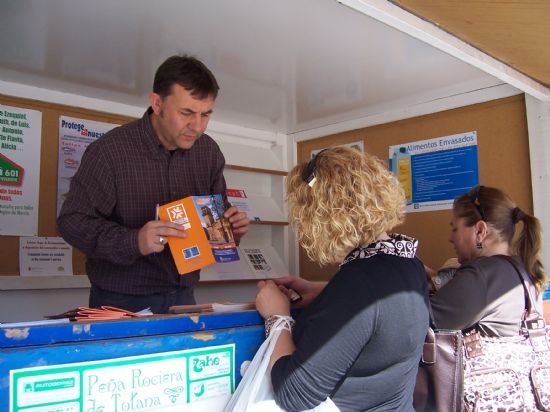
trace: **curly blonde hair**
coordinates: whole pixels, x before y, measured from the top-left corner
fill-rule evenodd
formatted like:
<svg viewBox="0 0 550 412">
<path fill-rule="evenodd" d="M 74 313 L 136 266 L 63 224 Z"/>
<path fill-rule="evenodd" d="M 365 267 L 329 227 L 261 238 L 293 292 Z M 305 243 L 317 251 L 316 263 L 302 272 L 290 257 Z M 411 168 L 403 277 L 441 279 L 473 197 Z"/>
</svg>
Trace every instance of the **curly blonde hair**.
<svg viewBox="0 0 550 412">
<path fill-rule="evenodd" d="M 315 183 L 310 187 L 302 176 L 309 163 L 303 163 L 296 166 L 289 172 L 286 182 L 286 197 L 289 208 L 289 220 L 296 232 L 300 243 L 310 259 L 322 265 L 339 262 L 354 248 L 369 244 L 386 231 L 403 222 L 404 217 L 405 195 L 398 181 L 376 157 L 348 147 L 333 147 L 319 153 L 315 162 Z"/>
</svg>

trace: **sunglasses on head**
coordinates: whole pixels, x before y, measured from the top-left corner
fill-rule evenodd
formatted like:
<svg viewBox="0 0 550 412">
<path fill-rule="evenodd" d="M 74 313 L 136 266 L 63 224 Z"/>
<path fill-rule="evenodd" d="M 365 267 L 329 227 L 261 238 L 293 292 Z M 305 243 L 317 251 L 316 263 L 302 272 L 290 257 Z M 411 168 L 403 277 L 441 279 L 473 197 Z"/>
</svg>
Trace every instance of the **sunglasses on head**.
<svg viewBox="0 0 550 412">
<path fill-rule="evenodd" d="M 316 179 L 315 175 L 316 163 L 318 158 L 323 152 L 327 150 L 328 149 L 323 149 L 315 155 L 313 157 L 308 163 L 302 174 L 302 178 L 304 182 L 308 184 L 311 188 L 314 184 Z"/>
<path fill-rule="evenodd" d="M 480 216 L 483 221 L 487 221 L 485 212 L 479 197 L 481 190 L 484 186 L 479 185 L 473 186 L 467 194 Z"/>
</svg>

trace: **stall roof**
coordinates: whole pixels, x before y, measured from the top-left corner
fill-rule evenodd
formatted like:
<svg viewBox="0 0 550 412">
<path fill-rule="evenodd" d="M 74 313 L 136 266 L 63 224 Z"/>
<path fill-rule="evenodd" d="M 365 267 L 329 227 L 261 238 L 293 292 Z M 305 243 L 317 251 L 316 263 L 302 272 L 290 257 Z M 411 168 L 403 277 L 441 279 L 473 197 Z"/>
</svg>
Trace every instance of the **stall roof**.
<svg viewBox="0 0 550 412">
<path fill-rule="evenodd" d="M 447 0 L 393 0 L 394 3 L 413 13 L 426 19 L 443 28 L 459 38 L 471 44 L 548 87 L 550 86 L 550 0 L 471 0 L 467 1 Z"/>
<path fill-rule="evenodd" d="M 221 89 L 214 116 L 216 121 L 286 134 L 296 133 L 386 111 L 390 109 L 501 86 L 504 81 L 336 0 L 229 0 L 158 0 L 154 2 L 142 0 L 4 0 L 1 5 L 0 30 L 3 46 L 0 55 L 0 90 L 7 94 L 16 87 L 25 87 L 28 94 L 45 90 L 62 94 L 66 104 L 77 105 L 97 99 L 118 104 L 119 112 L 137 112 L 145 108 L 155 69 L 167 56 L 178 53 L 192 54 L 203 60 L 217 76 Z"/>
</svg>

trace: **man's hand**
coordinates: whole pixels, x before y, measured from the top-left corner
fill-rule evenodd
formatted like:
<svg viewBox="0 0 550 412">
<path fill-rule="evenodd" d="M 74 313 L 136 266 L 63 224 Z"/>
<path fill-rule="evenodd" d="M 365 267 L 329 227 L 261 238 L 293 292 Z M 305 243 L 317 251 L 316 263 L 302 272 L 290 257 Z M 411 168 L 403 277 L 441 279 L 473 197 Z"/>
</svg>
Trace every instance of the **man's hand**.
<svg viewBox="0 0 550 412">
<path fill-rule="evenodd" d="M 245 212 L 239 212 L 236 206 L 232 206 L 224 212 L 224 217 L 228 219 L 230 223 L 232 228 L 233 234 L 237 240 L 243 237 L 248 231 L 248 226 L 250 222 L 249 218 Z"/>
<path fill-rule="evenodd" d="M 145 256 L 157 252 L 162 252 L 167 242 L 169 236 L 182 238 L 186 237 L 185 231 L 182 225 L 175 223 L 164 221 L 149 221 L 138 231 L 138 244 L 140 253 Z"/>
</svg>

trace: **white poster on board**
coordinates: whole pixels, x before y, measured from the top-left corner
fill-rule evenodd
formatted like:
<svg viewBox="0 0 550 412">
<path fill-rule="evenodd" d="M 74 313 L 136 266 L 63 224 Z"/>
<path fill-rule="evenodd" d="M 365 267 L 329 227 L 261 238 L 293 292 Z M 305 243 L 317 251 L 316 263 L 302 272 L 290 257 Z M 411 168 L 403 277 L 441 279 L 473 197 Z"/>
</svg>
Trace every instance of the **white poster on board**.
<svg viewBox="0 0 550 412">
<path fill-rule="evenodd" d="M 112 129 L 119 125 L 63 116 L 59 117 L 59 144 L 58 171 L 57 194 L 57 216 L 70 186 L 70 181 L 79 167 L 82 156 L 88 145 Z"/>
<path fill-rule="evenodd" d="M 41 140 L 41 112 L 15 107 L 0 105 L 0 235 L 33 236 L 37 234 L 38 228 L 38 210 Z"/>
<path fill-rule="evenodd" d="M 60 237 L 20 237 L 19 260 L 20 276 L 27 276 L 71 275 L 73 274 L 72 263 L 72 247 Z"/>
</svg>

